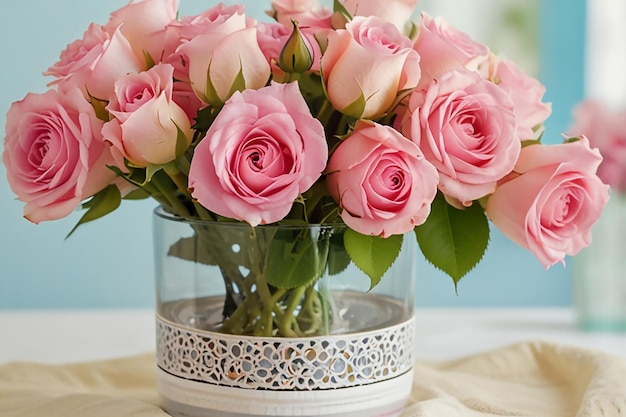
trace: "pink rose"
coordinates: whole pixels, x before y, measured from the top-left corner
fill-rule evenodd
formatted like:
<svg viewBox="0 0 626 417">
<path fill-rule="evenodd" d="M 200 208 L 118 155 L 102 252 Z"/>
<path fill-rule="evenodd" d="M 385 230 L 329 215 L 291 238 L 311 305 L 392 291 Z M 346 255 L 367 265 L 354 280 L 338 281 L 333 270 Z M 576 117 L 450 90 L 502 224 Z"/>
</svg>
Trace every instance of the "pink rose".
<svg viewBox="0 0 626 417">
<path fill-rule="evenodd" d="M 258 43 L 267 61 L 273 64 L 273 71 L 277 70 L 276 63 L 279 59 L 279 57 L 284 45 L 287 41 L 293 31 L 293 27 L 288 27 L 280 23 L 259 23 L 257 30 L 257 37 Z"/>
<path fill-rule="evenodd" d="M 191 88 L 189 70 L 189 59 L 181 46 L 192 39 L 216 30 L 222 33 L 229 33 L 251 26 L 244 13 L 245 9 L 243 5 L 227 6 L 221 3 L 197 15 L 181 17 L 180 21 L 176 20 L 172 21 L 165 30 L 164 53 L 163 62 L 173 65 L 175 69 L 174 78 L 181 82 L 189 84 L 189 88 L 175 88 L 175 89 L 195 91 Z"/>
<path fill-rule="evenodd" d="M 402 122 L 402 129 L 421 149 L 425 156 L 437 169 L 440 175 L 439 188 L 446 196 L 465 205 L 471 205 L 473 201 L 495 191 L 496 182 L 511 172 L 519 155 L 521 144 L 517 136 L 517 130 L 513 104 L 508 94 L 497 86 L 481 77 L 478 73 L 465 70 L 448 72 L 431 84 L 428 89 L 413 92 L 409 99 L 408 110 Z"/>
<path fill-rule="evenodd" d="M 516 117 L 518 122 L 518 135 L 521 140 L 535 140 L 539 138 L 543 132 L 543 124 L 551 113 L 551 105 L 541 102 L 545 92 L 545 86 L 536 79 L 531 77 L 519 68 L 514 62 L 506 60 L 497 60 L 494 73 L 492 79 L 497 85 L 509 93 L 514 103 Z"/>
<path fill-rule="evenodd" d="M 369 121 L 359 120 L 352 134 L 342 141 L 331 156 L 327 170 L 327 183 L 328 191 L 341 207 L 341 217 L 348 226 L 359 233 L 384 237 L 409 232 L 426 220 L 437 191 L 438 174 L 435 168 L 425 159 L 417 146 L 391 127 Z"/>
<path fill-rule="evenodd" d="M 598 169 L 598 176 L 613 188 L 621 192 L 626 192 L 626 111 L 614 111 L 598 101 L 586 100 L 578 104 L 573 110 L 573 124 L 567 129 L 568 134 L 575 136 L 586 135 L 593 146 L 597 147 L 603 156 L 603 160 Z"/>
<path fill-rule="evenodd" d="M 73 42 L 62 52 L 60 60 L 44 74 L 58 77 L 49 85 L 63 83 L 58 87 L 62 90 L 70 89 L 77 87 L 94 97 L 106 101 L 113 92 L 114 84 L 117 79 L 129 73 L 137 73 L 145 68 L 145 64 L 135 55 L 131 46 L 127 39 L 117 29 L 110 36 L 102 27 L 92 23 L 85 33 L 83 39 Z"/>
<path fill-rule="evenodd" d="M 115 93 L 106 109 L 115 117 L 105 124 L 102 130 L 104 138 L 113 145 L 112 151 L 120 168 L 124 167 L 123 158 L 138 166 L 145 167 L 150 164 L 158 165 L 170 162 L 176 158 L 190 145 L 193 135 L 190 122 L 185 112 L 172 100 L 173 82 L 173 67 L 167 64 L 158 64 L 147 71 L 139 74 L 130 74 L 119 79 L 115 85 Z"/>
<path fill-rule="evenodd" d="M 336 109 L 351 117 L 373 119 L 383 116 L 393 105 L 400 91 L 415 87 L 420 79 L 419 57 L 412 47 L 411 41 L 399 32 L 395 26 L 377 17 L 362 17 L 356 16 L 345 28 L 328 33 L 328 47 L 322 58 L 322 73 L 328 99 Z"/>
<path fill-rule="evenodd" d="M 20 200 L 25 202 L 24 217 L 34 223 L 63 218 L 77 208 L 81 201 L 93 195 L 112 182 L 116 175 L 105 166 L 111 162 L 111 156 L 101 137 L 100 130 L 103 124 L 96 116 L 94 110 L 79 90 L 75 89 L 63 95 L 54 90 L 50 90 L 43 94 L 29 94 L 22 100 L 12 104 L 7 114 L 3 158 L 10 187 Z"/>
<path fill-rule="evenodd" d="M 206 208 L 220 215 L 247 222 L 253 226 L 275 222 L 284 218 L 289 212 L 295 199 L 314 184 L 325 167 L 328 155 L 323 125 L 312 116 L 296 82 L 288 84 L 273 84 L 258 90 L 247 90 L 236 94 L 226 103 L 209 129 L 205 137 L 196 147 L 189 175 L 189 185 L 193 196 Z"/>
<path fill-rule="evenodd" d="M 480 64 L 489 58 L 489 51 L 487 47 L 472 40 L 470 36 L 449 24 L 440 17 L 434 18 L 422 11 L 421 20 L 421 26 L 414 47 L 421 57 L 420 63 L 422 74 L 422 78 L 419 83 L 418 89 L 425 88 L 432 80 L 437 79 L 445 73 L 451 70 L 460 70 L 464 68 L 471 70 L 477 70 Z"/>
<path fill-rule="evenodd" d="M 195 37 L 188 42 L 181 45 L 177 52 L 183 55 L 189 64 L 189 79 L 196 95 L 205 103 L 216 106 L 220 106 L 236 91 L 242 91 L 246 89 L 258 89 L 266 85 L 271 75 L 271 69 L 258 43 L 256 27 L 246 27 L 246 23 L 235 15 L 220 23 L 212 25 L 208 31 Z"/>
<path fill-rule="evenodd" d="M 196 119 L 198 115 L 198 111 L 202 108 L 206 106 L 195 94 L 189 83 L 182 81 L 177 81 L 173 83 L 172 101 L 182 108 L 190 121 L 192 121 Z"/>
<path fill-rule="evenodd" d="M 173 85 L 172 100 L 184 110 L 190 120 L 194 120 L 197 116 L 198 110 L 206 106 L 196 95 L 191 85 L 189 78 L 189 65 L 187 57 L 179 53 L 172 53 L 161 62 L 171 65 L 174 69 L 173 77 L 175 81 Z"/>
<path fill-rule="evenodd" d="M 168 24 L 177 18 L 178 0 L 143 0 L 132 2 L 112 13 L 109 20 L 104 28 L 111 34 L 118 28 L 131 45 L 137 56 L 141 59 L 146 59 L 144 54 L 148 53 L 154 62 L 159 62 L 162 57 L 164 49 L 165 29 Z"/>
<path fill-rule="evenodd" d="M 198 36 L 217 30 L 224 32 L 232 32 L 243 28 L 256 26 L 256 22 L 250 20 L 245 14 L 245 7 L 242 5 L 227 6 L 222 3 L 219 4 L 196 15 L 186 16 L 182 16 L 180 21 L 171 22 L 170 26 L 176 29 L 182 39 L 186 40 L 190 40 Z"/>
<path fill-rule="evenodd" d="M 295 1 L 292 0 L 288 1 L 272 1 L 272 10 L 268 12 L 276 21 L 287 27 L 292 27 L 292 20 L 296 21 L 302 31 L 313 35 L 322 32 L 326 32 L 332 29 L 332 22 L 333 10 L 326 8 L 320 8 L 317 0 L 297 0 Z"/>
<path fill-rule="evenodd" d="M 486 212 L 495 225 L 507 236 L 516 243 L 532 252 L 546 269 L 557 262 L 564 262 L 565 255 L 574 255 L 591 243 L 591 226 L 599 217 L 609 198 L 608 188 L 596 175 L 596 170 L 602 159 L 597 149 L 591 150 L 587 138 L 583 137 L 579 141 L 557 145 L 532 145 L 523 148 L 512 179 L 499 186 L 493 195 L 487 201 Z"/>
<path fill-rule="evenodd" d="M 190 120 L 196 119 L 198 109 L 207 106 L 198 97 L 191 85 L 189 73 L 189 59 L 180 46 L 192 39 L 219 27 L 224 31 L 235 31 L 250 25 L 244 13 L 245 8 L 241 5 L 228 6 L 221 3 L 216 6 L 206 10 L 200 14 L 189 16 L 182 16 L 180 20 L 172 20 L 167 26 L 164 32 L 163 57 L 162 62 L 168 63 L 174 67 L 174 77 L 176 81 L 173 87 L 173 100 L 184 110 Z"/>
<path fill-rule="evenodd" d="M 407 22 L 409 22 L 417 4 L 417 0 L 389 0 L 385 1 L 377 0 L 341 0 L 341 2 L 348 12 L 353 16 L 377 16 L 394 24 L 401 32 L 405 32 Z"/>
</svg>

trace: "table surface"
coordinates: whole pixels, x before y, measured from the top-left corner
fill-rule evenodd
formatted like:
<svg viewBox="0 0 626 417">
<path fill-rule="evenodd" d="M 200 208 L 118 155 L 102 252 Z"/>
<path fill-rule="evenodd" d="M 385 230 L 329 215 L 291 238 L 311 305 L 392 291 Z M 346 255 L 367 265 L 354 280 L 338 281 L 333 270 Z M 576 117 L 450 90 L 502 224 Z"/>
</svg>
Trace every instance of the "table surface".
<svg viewBox="0 0 626 417">
<path fill-rule="evenodd" d="M 90 310 L 20 311 L 0 310 L 0 364 L 15 361 L 24 361 L 48 363 L 70 363 L 117 358 L 154 351 L 154 310 Z M 611 353 L 626 358 L 626 333 L 587 333 L 576 329 L 574 310 L 566 308 L 531 308 L 511 309 L 490 308 L 486 309 L 420 309 L 416 311 L 417 327 L 417 360 L 446 360 L 459 358 L 496 349 L 511 344 L 528 341 L 542 341 L 595 349 Z"/>
</svg>

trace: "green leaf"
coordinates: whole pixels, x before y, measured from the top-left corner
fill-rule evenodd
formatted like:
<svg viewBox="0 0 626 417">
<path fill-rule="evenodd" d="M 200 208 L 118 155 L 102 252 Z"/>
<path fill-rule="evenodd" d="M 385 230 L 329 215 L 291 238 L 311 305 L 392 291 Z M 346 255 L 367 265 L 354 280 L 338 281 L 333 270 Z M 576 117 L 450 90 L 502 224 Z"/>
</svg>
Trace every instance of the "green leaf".
<svg viewBox="0 0 626 417">
<path fill-rule="evenodd" d="M 336 232 L 331 236 L 330 241 L 327 265 L 328 275 L 335 275 L 340 273 L 346 269 L 352 261 L 344 246 L 344 238 L 343 233 L 338 233 Z"/>
<path fill-rule="evenodd" d="M 144 60 L 148 69 L 154 67 L 156 64 L 149 52 L 144 50 L 143 52 L 144 58 Z"/>
<path fill-rule="evenodd" d="M 240 69 L 232 84 L 228 94 L 229 99 L 235 92 L 240 91 L 244 91 L 246 88 L 246 82 L 245 77 L 243 73 L 243 66 L 240 61 Z"/>
<path fill-rule="evenodd" d="M 328 238 L 305 230 L 301 231 L 294 229 L 279 229 L 269 245 L 269 249 L 265 267 L 265 276 L 268 283 L 277 288 L 289 289 L 309 285 L 317 280 L 324 273 L 328 251 Z"/>
<path fill-rule="evenodd" d="M 177 131 L 177 137 L 176 144 L 175 148 L 176 158 L 178 158 L 184 154 L 189 146 L 189 141 L 186 136 L 184 131 L 180 128 L 172 118 L 172 121 L 176 127 Z"/>
<path fill-rule="evenodd" d="M 193 227 L 195 234 L 189 237 L 182 238 L 172 245 L 168 251 L 167 255 L 181 259 L 206 265 L 217 265 L 221 267 L 223 272 L 230 272 L 235 271 L 235 275 L 240 275 L 239 266 L 250 269 L 250 263 L 248 255 L 248 248 L 252 245 L 256 245 L 256 241 L 252 237 L 251 233 L 244 233 L 233 231 L 233 233 L 228 233 L 228 228 L 224 229 L 223 227 L 210 223 L 206 226 L 199 225 Z M 240 249 L 237 251 L 233 250 L 234 246 Z"/>
<path fill-rule="evenodd" d="M 414 41 L 417 37 L 419 31 L 419 27 L 415 22 L 411 21 L 409 23 L 409 28 L 407 37 Z"/>
<path fill-rule="evenodd" d="M 142 187 L 147 183 L 146 179 L 145 170 L 139 169 L 129 168 L 128 172 L 124 172 L 116 166 L 109 165 L 106 167 L 114 172 L 120 177 L 124 179 L 130 183 L 138 187 Z"/>
<path fill-rule="evenodd" d="M 138 168 L 128 167 L 128 172 L 124 172 L 115 166 L 106 166 L 118 175 L 137 187 L 145 187 L 152 179 L 155 174 L 163 169 L 166 165 L 156 164 L 148 164 L 148 166 L 144 168 Z"/>
<path fill-rule="evenodd" d="M 427 260 L 450 276 L 454 281 L 456 285 L 482 258 L 489 242 L 489 226 L 486 215 L 479 203 L 462 210 L 458 209 L 448 204 L 442 194 L 439 192 L 431 207 L 431 213 L 425 223 L 417 227 L 415 231 L 419 245 Z"/>
<path fill-rule="evenodd" d="M 348 116 L 353 117 L 357 119 L 361 118 L 365 110 L 366 105 L 367 101 L 362 91 L 360 96 L 353 102 L 347 106 L 340 110 L 340 112 Z"/>
<path fill-rule="evenodd" d="M 200 264 L 218 267 L 224 280 L 225 292 L 225 299 L 222 313 L 224 317 L 229 317 L 237 308 L 243 300 L 244 294 L 239 292 L 237 288 L 241 289 L 241 285 L 251 272 L 251 260 L 248 255 L 250 245 L 256 246 L 256 240 L 250 231 L 229 233 L 229 228 L 222 229 L 222 227 L 210 223 L 206 226 L 194 225 L 194 236 L 182 238 L 168 248 L 168 256 Z"/>
<path fill-rule="evenodd" d="M 193 156 L 193 150 L 188 150 L 188 152 L 186 152 L 174 161 L 179 171 L 183 173 L 184 175 L 188 177 L 189 175 L 191 164 L 191 160 Z"/>
<path fill-rule="evenodd" d="M 527 146 L 542 144 L 540 140 L 522 140 L 521 143 L 521 147 L 523 148 Z"/>
<path fill-rule="evenodd" d="M 344 16 L 348 21 L 352 21 L 352 16 L 345 7 L 339 0 L 334 0 L 333 7 L 333 11 L 337 13 L 337 12 Z"/>
<path fill-rule="evenodd" d="M 207 106 L 199 110 L 196 115 L 195 122 L 191 129 L 202 132 L 206 132 L 210 127 L 219 113 L 220 108 L 215 107 L 211 106 Z"/>
<path fill-rule="evenodd" d="M 121 200 L 121 195 L 119 189 L 114 185 L 110 185 L 96 194 L 88 201 L 83 204 L 82 208 L 87 210 L 78 222 L 66 237 L 66 239 L 70 237 L 80 225 L 84 224 L 102 217 L 112 212 L 120 206 Z"/>
<path fill-rule="evenodd" d="M 153 176 L 164 168 L 164 165 L 158 164 L 148 164 L 146 168 L 145 175 L 145 182 L 141 184 L 140 185 L 140 186 L 144 186 L 152 180 Z"/>
<path fill-rule="evenodd" d="M 98 99 L 90 95 L 89 97 L 89 101 L 95 112 L 97 118 L 107 123 L 110 119 L 110 115 L 106 107 L 108 105 L 108 101 Z"/>
<path fill-rule="evenodd" d="M 326 52 L 328 45 L 328 38 L 322 33 L 319 32 L 315 33 L 314 37 L 320 47 L 322 55 Z"/>
<path fill-rule="evenodd" d="M 148 192 L 141 188 L 137 188 L 127 194 L 122 198 L 125 200 L 140 200 L 145 199 L 150 197 L 150 195 Z"/>
<path fill-rule="evenodd" d="M 576 142 L 580 141 L 582 139 L 579 137 L 568 137 L 570 138 L 566 138 L 563 140 L 563 144 L 575 143 Z"/>
<path fill-rule="evenodd" d="M 211 80 L 210 76 L 211 66 L 210 62 L 207 71 L 207 79 L 206 77 L 207 82 L 204 94 L 206 100 L 202 100 L 214 106 L 221 106 L 225 103 L 221 99 L 216 89 Z"/>
<path fill-rule="evenodd" d="M 207 83 L 204 94 L 208 103 L 214 106 L 220 107 L 224 104 L 211 80 L 211 64 L 210 62 L 207 72 Z M 235 78 L 231 86 L 227 95 L 226 100 L 232 96 L 236 91 L 242 91 L 246 89 L 246 82 L 245 77 L 243 73 L 243 66 L 240 61 L 240 69 Z"/>
<path fill-rule="evenodd" d="M 378 236 L 370 236 L 361 234 L 351 229 L 347 229 L 344 234 L 344 246 L 350 257 L 357 267 L 367 274 L 371 281 L 370 289 L 374 288 L 380 281 L 383 276 L 391 266 L 399 255 L 402 245 L 403 239 L 403 235 L 393 235 L 386 238 L 382 238 Z"/>
<path fill-rule="evenodd" d="M 197 235 L 179 239 L 176 243 L 171 246 L 167 254 L 169 256 L 192 262 L 196 262 L 206 265 L 219 265 L 219 263 L 223 253 L 229 249 L 226 246 L 220 243 L 220 247 L 216 249 L 215 245 L 211 243 L 211 240 L 203 239 Z"/>
</svg>

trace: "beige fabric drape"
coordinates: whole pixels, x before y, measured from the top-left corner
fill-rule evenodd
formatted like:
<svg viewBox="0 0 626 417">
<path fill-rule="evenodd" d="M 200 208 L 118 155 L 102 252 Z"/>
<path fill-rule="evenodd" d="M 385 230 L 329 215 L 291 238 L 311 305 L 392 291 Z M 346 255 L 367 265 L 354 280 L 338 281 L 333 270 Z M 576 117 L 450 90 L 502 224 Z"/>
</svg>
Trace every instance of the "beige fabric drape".
<svg viewBox="0 0 626 417">
<path fill-rule="evenodd" d="M 561 417 L 626 417 L 626 360 L 602 352 L 544 343 L 522 343 L 515 345 L 457 360 L 436 363 L 417 361 L 414 368 L 415 377 L 410 403 L 402 417 L 484 417 L 488 416 Z M 0 417 L 158 417 L 168 416 L 160 407 L 155 387 L 156 372 L 154 354 L 98 362 L 61 365 L 48 365 L 32 363 L 13 363 L 0 366 Z"/>
</svg>

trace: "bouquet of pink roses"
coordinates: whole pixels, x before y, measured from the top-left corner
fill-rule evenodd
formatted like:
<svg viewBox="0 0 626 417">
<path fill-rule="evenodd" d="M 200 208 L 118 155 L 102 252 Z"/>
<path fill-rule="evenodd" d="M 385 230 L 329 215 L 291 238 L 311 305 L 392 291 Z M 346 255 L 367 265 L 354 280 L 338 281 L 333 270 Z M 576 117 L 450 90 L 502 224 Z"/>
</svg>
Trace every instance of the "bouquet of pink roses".
<svg viewBox="0 0 626 417">
<path fill-rule="evenodd" d="M 392 262 L 399 249 L 397 238 L 413 230 L 426 259 L 458 281 L 481 259 L 489 241 L 489 219 L 512 240 L 533 252 L 546 268 L 583 249 L 590 241 L 590 229 L 608 200 L 608 188 L 595 174 L 602 157 L 584 137 L 568 139 L 561 145 L 543 145 L 540 140 L 551 107 L 542 101 L 544 87 L 513 63 L 500 57 L 441 19 L 422 13 L 418 22 L 409 21 L 418 0 L 336 0 L 333 10 L 319 7 L 314 0 L 274 0 L 269 14 L 275 22 L 260 22 L 246 15 L 243 6 L 217 5 L 196 16 L 177 17 L 177 0 L 137 0 L 112 13 L 106 25 L 90 24 L 82 39 L 72 42 L 45 74 L 54 77 L 50 90 L 42 94 L 31 93 L 8 110 L 3 158 L 12 190 L 25 202 L 24 216 L 34 223 L 62 218 L 81 205 L 86 211 L 79 224 L 94 220 L 116 209 L 123 199 L 152 197 L 166 210 L 184 218 L 246 222 L 253 226 L 272 224 L 345 224 L 348 228 L 341 244 L 353 262 L 367 270 L 366 264 Z M 374 285 L 385 268 L 368 271 Z M 377 250 L 359 251 L 362 246 Z"/>
</svg>

